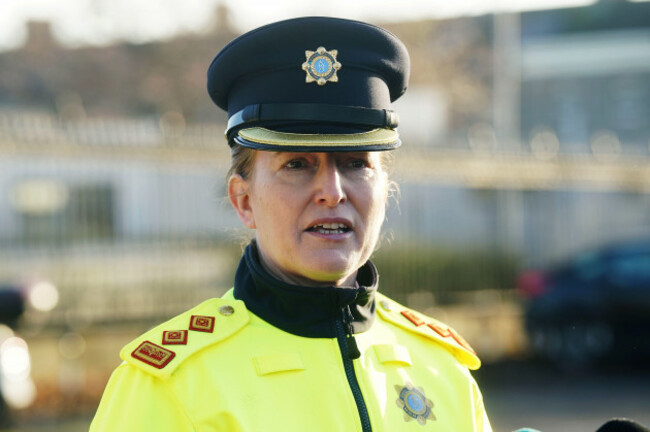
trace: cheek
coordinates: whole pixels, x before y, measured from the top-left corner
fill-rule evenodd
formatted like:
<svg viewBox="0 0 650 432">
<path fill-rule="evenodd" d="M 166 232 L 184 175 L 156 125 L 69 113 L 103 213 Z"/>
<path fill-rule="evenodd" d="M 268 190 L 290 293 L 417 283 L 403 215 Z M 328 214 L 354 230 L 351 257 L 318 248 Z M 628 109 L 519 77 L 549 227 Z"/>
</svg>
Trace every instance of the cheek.
<svg viewBox="0 0 650 432">
<path fill-rule="evenodd" d="M 383 223 L 385 216 L 385 210 L 386 208 L 384 199 L 378 199 L 373 206 L 371 217 L 371 223 L 375 231 L 379 231 Z"/>
<path fill-rule="evenodd" d="M 268 194 L 262 189 L 258 195 L 254 205 L 253 209 L 256 219 L 258 227 L 264 228 L 267 226 L 273 226 L 273 217 L 275 213 L 272 207 L 272 200 L 267 199 Z M 268 230 L 262 229 L 266 232 Z"/>
<path fill-rule="evenodd" d="M 378 231 L 382 224 L 384 219 L 386 209 L 387 197 L 388 195 L 387 186 L 382 186 L 386 182 L 380 182 L 380 184 L 370 188 L 364 196 L 368 197 L 365 205 L 368 219 L 369 229 Z"/>
<path fill-rule="evenodd" d="M 385 210 L 388 198 L 389 189 L 389 185 L 386 173 L 382 173 L 377 180 L 375 187 L 373 187 L 373 200 L 376 206 L 380 207 Z"/>
<path fill-rule="evenodd" d="M 288 197 L 276 188 L 261 186 L 257 191 L 254 208 L 258 229 L 258 233 L 262 232 L 268 237 L 276 237 L 282 233 L 286 233 L 288 228 L 290 228 L 291 214 L 290 203 L 291 205 L 290 197 Z"/>
</svg>

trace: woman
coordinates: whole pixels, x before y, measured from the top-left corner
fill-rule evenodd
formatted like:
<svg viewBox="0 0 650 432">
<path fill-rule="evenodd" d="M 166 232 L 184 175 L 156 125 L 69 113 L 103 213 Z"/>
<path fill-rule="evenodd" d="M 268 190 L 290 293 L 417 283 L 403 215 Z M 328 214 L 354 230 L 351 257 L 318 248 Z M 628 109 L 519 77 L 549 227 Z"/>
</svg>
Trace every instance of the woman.
<svg viewBox="0 0 650 432">
<path fill-rule="evenodd" d="M 112 376 L 90 430 L 97 431 L 402 431 L 427 429 L 446 431 L 490 431 L 479 390 L 469 372 L 481 363 L 461 336 L 441 323 L 402 306 L 378 293 L 378 273 L 369 259 L 378 241 L 390 187 L 387 171 L 391 149 L 398 147 L 397 120 L 389 105 L 406 90 L 410 60 L 402 43 L 393 35 L 377 27 L 354 21 L 318 17 L 288 20 L 257 29 L 234 40 L 217 55 L 208 72 L 208 90 L 214 102 L 230 114 L 227 134 L 233 157 L 228 183 L 229 200 L 244 225 L 256 232 L 237 269 L 234 288 L 219 299 L 211 299 L 134 340 L 120 352 L 124 362 Z"/>
</svg>

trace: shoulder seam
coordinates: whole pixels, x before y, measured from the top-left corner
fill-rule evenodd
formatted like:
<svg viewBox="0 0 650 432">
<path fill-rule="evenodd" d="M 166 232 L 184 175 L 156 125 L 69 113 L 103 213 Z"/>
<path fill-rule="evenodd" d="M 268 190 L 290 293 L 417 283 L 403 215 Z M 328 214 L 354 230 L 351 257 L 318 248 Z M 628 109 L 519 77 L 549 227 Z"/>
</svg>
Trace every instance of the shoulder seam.
<svg viewBox="0 0 650 432">
<path fill-rule="evenodd" d="M 194 432 L 196 432 L 197 428 L 192 418 L 187 411 L 185 407 L 178 398 L 176 393 L 172 387 L 170 382 L 167 380 L 162 380 L 164 386 L 170 394 L 170 396 L 174 399 L 175 403 L 179 406 L 179 408 L 184 415 L 188 422 L 192 427 Z"/>
</svg>

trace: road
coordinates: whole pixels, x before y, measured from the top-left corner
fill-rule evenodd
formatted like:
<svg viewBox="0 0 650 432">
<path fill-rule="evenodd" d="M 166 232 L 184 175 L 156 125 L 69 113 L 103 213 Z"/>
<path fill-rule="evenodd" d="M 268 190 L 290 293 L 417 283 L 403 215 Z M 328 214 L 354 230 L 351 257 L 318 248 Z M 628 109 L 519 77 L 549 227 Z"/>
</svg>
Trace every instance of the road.
<svg viewBox="0 0 650 432">
<path fill-rule="evenodd" d="M 493 366 L 487 365 L 475 374 L 482 390 L 486 407 L 495 431 L 508 432 L 524 427 L 530 427 L 545 432 L 594 432 L 609 419 L 616 417 L 628 417 L 650 427 L 650 368 L 642 365 L 610 366 L 588 371 L 560 372 L 549 366 L 530 362 L 512 362 Z"/>
</svg>

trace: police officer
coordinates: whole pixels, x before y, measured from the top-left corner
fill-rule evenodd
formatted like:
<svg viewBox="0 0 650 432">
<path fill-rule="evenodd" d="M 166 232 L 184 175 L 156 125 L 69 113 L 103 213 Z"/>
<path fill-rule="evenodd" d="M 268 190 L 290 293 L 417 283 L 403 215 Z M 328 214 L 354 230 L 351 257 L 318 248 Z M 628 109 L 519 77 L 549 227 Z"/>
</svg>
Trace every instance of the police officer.
<svg viewBox="0 0 650 432">
<path fill-rule="evenodd" d="M 211 299 L 157 327 L 125 346 L 120 354 L 124 361 L 111 377 L 90 430 L 95 431 L 328 431 L 491 431 L 478 387 L 468 371 L 481 365 L 475 353 L 459 334 L 444 324 L 398 304 L 378 292 L 378 271 L 369 259 L 375 247 L 384 217 L 390 182 L 387 175 L 390 151 L 400 146 L 397 117 L 390 105 L 406 91 L 410 61 L 404 45 L 391 33 L 367 23 L 332 18 L 312 17 L 287 20 L 261 27 L 235 39 L 216 56 L 208 71 L 208 90 L 213 101 L 230 115 L 226 133 L 233 155 L 228 184 L 229 199 L 243 224 L 255 231 L 255 238 L 247 247 L 237 269 L 233 288 L 221 298 Z"/>
</svg>

